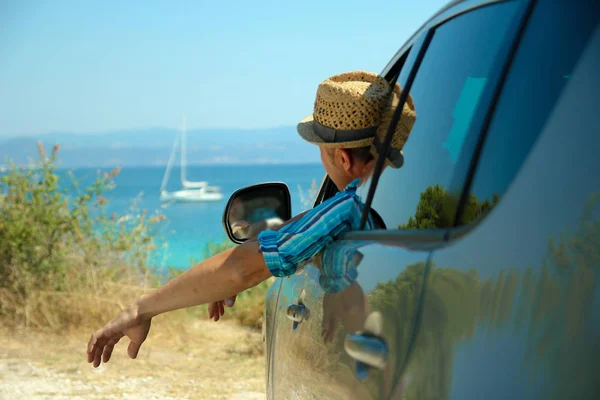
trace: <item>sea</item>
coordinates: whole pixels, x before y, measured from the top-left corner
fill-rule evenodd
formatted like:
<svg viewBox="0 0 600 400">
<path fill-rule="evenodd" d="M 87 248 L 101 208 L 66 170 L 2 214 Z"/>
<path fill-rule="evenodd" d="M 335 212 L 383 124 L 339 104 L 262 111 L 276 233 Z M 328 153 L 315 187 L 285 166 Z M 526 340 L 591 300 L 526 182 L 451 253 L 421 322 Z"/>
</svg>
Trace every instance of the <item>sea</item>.
<svg viewBox="0 0 600 400">
<path fill-rule="evenodd" d="M 107 201 L 105 211 L 110 214 L 115 213 L 120 218 L 146 210 L 148 214 L 161 214 L 167 217 L 154 228 L 155 240 L 159 245 L 154 253 L 148 256 L 149 265 L 160 269 L 167 268 L 186 269 L 203 259 L 208 243 L 221 243 L 227 239 L 222 223 L 222 217 L 227 201 L 233 192 L 244 187 L 263 182 L 277 181 L 286 183 L 290 191 L 292 202 L 292 216 L 308 208 L 311 187 L 318 188 L 325 174 L 322 164 L 283 165 L 279 164 L 262 164 L 258 165 L 189 165 L 186 170 L 188 181 L 208 181 L 211 186 L 219 186 L 224 196 L 222 200 L 214 202 L 161 204 L 159 200 L 160 187 L 165 171 L 165 167 L 123 167 L 114 179 L 115 187 L 103 194 Z M 98 175 L 111 171 L 106 168 L 79 168 L 57 171 L 61 177 L 58 182 L 70 193 L 73 189 L 72 180 L 67 176 L 72 173 L 80 182 L 80 187 L 92 183 Z M 168 191 L 180 189 L 180 170 L 173 166 L 167 186 Z"/>
</svg>

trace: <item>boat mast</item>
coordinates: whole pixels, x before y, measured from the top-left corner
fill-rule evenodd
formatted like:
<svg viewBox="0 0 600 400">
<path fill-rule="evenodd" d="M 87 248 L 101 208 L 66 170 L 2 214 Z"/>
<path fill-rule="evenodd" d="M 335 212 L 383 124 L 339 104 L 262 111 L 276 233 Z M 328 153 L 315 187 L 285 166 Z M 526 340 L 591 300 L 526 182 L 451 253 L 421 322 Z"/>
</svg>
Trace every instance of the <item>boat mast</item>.
<svg viewBox="0 0 600 400">
<path fill-rule="evenodd" d="M 184 114 L 182 118 L 181 137 L 181 180 L 182 186 L 185 186 L 186 178 L 186 117 Z"/>
<path fill-rule="evenodd" d="M 160 191 L 162 192 L 166 191 L 167 185 L 171 170 L 173 162 L 174 162 L 176 152 L 179 141 L 179 134 L 177 134 L 175 138 L 171 152 L 163 178 Z"/>
</svg>

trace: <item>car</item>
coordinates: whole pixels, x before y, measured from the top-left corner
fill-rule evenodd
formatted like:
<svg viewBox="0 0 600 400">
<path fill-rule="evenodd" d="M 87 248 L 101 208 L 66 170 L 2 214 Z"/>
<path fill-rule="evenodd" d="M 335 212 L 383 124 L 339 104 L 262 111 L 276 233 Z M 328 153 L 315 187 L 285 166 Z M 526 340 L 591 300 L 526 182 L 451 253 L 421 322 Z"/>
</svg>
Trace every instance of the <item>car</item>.
<svg viewBox="0 0 600 400">
<path fill-rule="evenodd" d="M 340 236 L 318 256 L 289 277 L 277 279 L 267 294 L 264 327 L 268 399 L 435 399 L 600 398 L 600 189 L 600 23 L 600 2 L 584 0 L 494 1 L 453 1 L 428 20 L 399 50 L 380 74 L 387 80 L 399 83 L 403 90 L 399 110 L 410 93 L 418 116 L 403 151 L 404 165 L 398 169 L 382 168 L 382 160 L 368 182 L 357 190 L 366 207 L 380 215 L 386 229 L 352 231 Z M 245 239 L 233 236 L 227 208 L 238 196 L 260 197 L 270 182 L 234 192 L 224 212 L 224 224 L 230 239 L 239 244 Z M 292 216 L 288 190 L 276 181 L 271 192 L 280 194 L 282 220 Z M 314 204 L 319 205 L 338 191 L 328 177 L 324 178 Z"/>
</svg>

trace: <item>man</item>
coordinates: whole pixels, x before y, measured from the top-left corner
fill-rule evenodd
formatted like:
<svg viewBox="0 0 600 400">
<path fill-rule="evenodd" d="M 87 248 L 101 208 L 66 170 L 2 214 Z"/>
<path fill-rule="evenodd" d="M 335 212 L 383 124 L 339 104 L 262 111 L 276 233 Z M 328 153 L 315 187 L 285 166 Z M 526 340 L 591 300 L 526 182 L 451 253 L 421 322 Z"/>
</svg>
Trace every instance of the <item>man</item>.
<svg viewBox="0 0 600 400">
<path fill-rule="evenodd" d="M 213 310 L 223 301 L 273 276 L 281 277 L 293 274 L 299 266 L 309 261 L 343 232 L 359 229 L 363 205 L 356 193 L 356 188 L 370 176 L 374 167 L 377 145 L 374 140 L 382 141 L 394 108 L 398 102 L 400 90 L 397 85 L 392 90 L 384 79 L 372 73 L 359 71 L 332 76 L 319 85 L 312 115 L 300 122 L 298 132 L 302 138 L 319 146 L 323 165 L 328 175 L 340 192 L 315 208 L 292 219 L 278 229 L 263 231 L 254 239 L 202 261 L 178 277 L 161 287 L 143 295 L 102 328 L 91 335 L 87 350 L 88 361 L 96 367 L 110 359 L 115 344 L 124 336 L 129 337 L 128 355 L 136 359 L 140 347 L 147 337 L 153 316 L 176 309 L 210 303 Z M 402 116 L 392 139 L 392 149 L 386 157 L 386 165 L 398 168 L 402 165 L 402 148 L 416 117 L 410 96 L 402 111 Z M 367 230 L 374 227 L 373 221 L 368 219 Z M 222 306 L 217 313 L 222 316 Z"/>
</svg>

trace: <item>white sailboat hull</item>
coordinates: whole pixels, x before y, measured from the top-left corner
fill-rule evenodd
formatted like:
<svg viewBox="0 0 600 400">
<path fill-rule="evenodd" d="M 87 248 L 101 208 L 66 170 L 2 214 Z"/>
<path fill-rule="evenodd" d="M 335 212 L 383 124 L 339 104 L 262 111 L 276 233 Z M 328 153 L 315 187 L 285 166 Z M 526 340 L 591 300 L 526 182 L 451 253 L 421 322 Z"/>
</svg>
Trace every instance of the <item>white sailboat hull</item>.
<svg viewBox="0 0 600 400">
<path fill-rule="evenodd" d="M 166 192 L 162 192 L 160 196 L 160 201 L 163 202 L 205 202 L 218 201 L 223 199 L 223 195 L 219 192 L 215 192 L 199 190 L 178 190 L 180 191 Z"/>
</svg>

